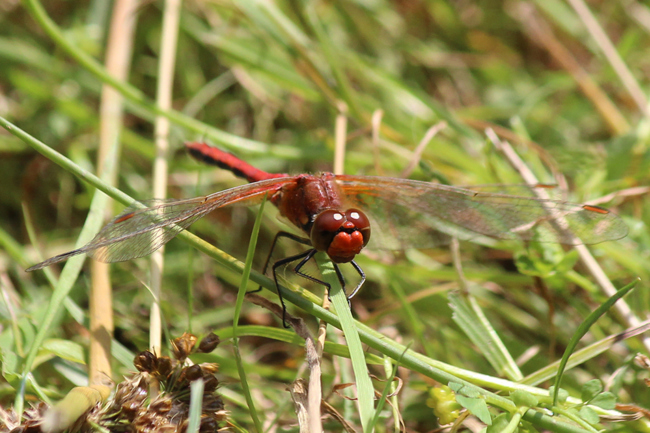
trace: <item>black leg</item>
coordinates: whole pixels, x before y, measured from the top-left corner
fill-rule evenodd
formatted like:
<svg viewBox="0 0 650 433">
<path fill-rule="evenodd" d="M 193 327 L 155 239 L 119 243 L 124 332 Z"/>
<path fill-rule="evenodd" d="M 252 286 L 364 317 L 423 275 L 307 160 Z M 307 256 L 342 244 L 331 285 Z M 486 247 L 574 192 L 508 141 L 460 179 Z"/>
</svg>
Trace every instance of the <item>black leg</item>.
<svg viewBox="0 0 650 433">
<path fill-rule="evenodd" d="M 350 262 L 361 277 L 361 281 L 359 283 L 356 287 L 347 298 L 349 302 L 351 298 L 355 296 L 366 280 L 366 276 L 365 274 L 358 264 L 354 261 L 354 260 Z"/>
<path fill-rule="evenodd" d="M 343 275 L 340 270 L 339 266 L 335 263 L 333 263 L 333 266 L 337 275 L 337 277 L 341 286 L 341 287 L 345 294 L 345 280 Z M 329 297 L 329 292 L 328 295 Z"/>
<path fill-rule="evenodd" d="M 319 282 L 320 281 L 300 272 L 299 273 L 299 268 L 303 266 L 308 260 L 312 258 L 316 251 L 315 249 L 311 249 L 297 255 L 291 256 L 277 261 L 273 264 L 272 269 L 273 278 L 275 283 L 278 296 L 282 307 L 283 313 L 282 321 L 285 328 L 289 328 L 286 322 L 286 308 L 279 285 L 277 277 L 277 268 L 292 262 L 302 259 L 300 263 L 296 267 L 295 272 L 304 277 Z"/>
<path fill-rule="evenodd" d="M 331 286 L 327 283 L 300 271 L 306 263 L 313 258 L 317 251 L 312 248 L 302 253 L 279 260 L 274 263 L 272 267 L 272 272 L 277 292 L 283 311 L 282 321 L 285 328 L 289 328 L 286 322 L 286 307 L 279 286 L 277 275 L 277 269 L 281 266 L 300 260 L 300 262 L 294 267 L 294 272 L 300 276 L 318 284 L 325 286 L 327 290 L 328 297 L 330 296 Z M 311 242 L 307 239 L 287 232 L 278 232 L 273 241 L 270 251 L 263 269 L 263 273 L 266 273 L 272 254 L 277 242 L 280 237 L 285 237 L 301 244 L 311 246 Z M 366 275 L 360 267 L 355 261 L 351 261 L 351 263 L 362 279 L 355 288 L 347 297 L 349 306 L 351 298 L 353 298 L 366 281 Z M 345 279 L 338 265 L 334 263 L 334 268 L 338 279 L 345 294 Z M 260 288 L 254 292 L 261 290 L 261 286 Z"/>
<path fill-rule="evenodd" d="M 344 277 L 340 270 L 339 266 L 335 263 L 333 263 L 334 268 L 337 274 L 338 279 L 342 289 L 345 295 L 345 282 Z M 351 304 L 349 296 L 347 299 L 349 308 L 351 309 Z M 328 295 L 329 297 L 329 292 Z M 331 302 L 331 297 L 330 300 Z"/>
<path fill-rule="evenodd" d="M 280 237 L 284 237 L 304 245 L 311 246 L 311 242 L 307 239 L 293 234 L 288 232 L 280 231 L 275 236 L 268 254 L 261 274 L 266 274 L 271 258 L 277 242 Z M 262 286 L 259 286 L 258 289 L 248 292 L 251 293 L 256 293 L 262 290 Z M 294 259 L 298 261 L 298 258 Z M 276 285 L 277 288 L 277 282 Z"/>
<path fill-rule="evenodd" d="M 325 282 L 307 274 L 301 272 L 302 267 L 318 252 L 314 249 L 310 249 L 308 255 L 293 269 L 296 274 L 316 283 L 325 286 L 327 289 L 328 295 L 329 297 L 330 285 Z"/>
<path fill-rule="evenodd" d="M 307 246 L 311 246 L 310 240 L 288 232 L 280 231 L 275 236 L 268 255 L 263 269 L 263 273 L 266 273 L 271 258 L 277 242 L 280 237 L 284 237 L 299 243 Z"/>
</svg>

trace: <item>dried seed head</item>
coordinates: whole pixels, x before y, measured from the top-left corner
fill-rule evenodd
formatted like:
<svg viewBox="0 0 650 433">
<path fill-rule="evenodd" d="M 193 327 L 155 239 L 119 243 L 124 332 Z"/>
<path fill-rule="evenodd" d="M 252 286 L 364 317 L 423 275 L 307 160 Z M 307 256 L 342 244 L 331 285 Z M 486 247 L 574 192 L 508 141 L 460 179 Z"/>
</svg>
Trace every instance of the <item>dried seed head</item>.
<svg viewBox="0 0 650 433">
<path fill-rule="evenodd" d="M 177 360 L 182 361 L 186 359 L 192 351 L 197 341 L 197 337 L 193 335 L 188 333 L 184 333 L 181 337 L 174 339 L 171 343 L 174 356 Z"/>
<path fill-rule="evenodd" d="M 138 374 L 132 379 L 128 379 L 118 385 L 111 407 L 115 411 L 119 411 L 123 412 L 122 417 L 130 421 L 135 417 L 138 410 L 142 407 L 144 402 L 148 395 L 148 380 L 140 374 Z"/>
<path fill-rule="evenodd" d="M 220 342 L 219 338 L 215 333 L 210 333 L 202 339 L 199 345 L 197 352 L 202 353 L 209 353 L 213 351 L 217 346 Z"/>
<path fill-rule="evenodd" d="M 161 415 L 165 414 L 171 411 L 172 407 L 172 402 L 171 398 L 167 397 L 164 397 L 154 400 L 150 405 L 148 410 L 153 411 Z"/>
<path fill-rule="evenodd" d="M 134 365 L 138 371 L 152 373 L 156 371 L 158 367 L 158 359 L 155 354 L 147 350 L 145 350 L 136 355 L 134 361 Z"/>
<path fill-rule="evenodd" d="M 138 411 L 142 406 L 142 401 L 132 400 L 126 400 L 121 405 L 121 409 L 128 420 L 129 419 L 133 420 L 135 418 Z"/>
<path fill-rule="evenodd" d="M 172 371 L 173 366 L 172 361 L 169 357 L 163 356 L 158 358 L 158 367 L 155 373 L 158 377 L 164 380 L 169 376 Z"/>
<path fill-rule="evenodd" d="M 176 431 L 175 425 L 171 423 L 169 419 L 165 416 L 160 415 L 152 411 L 143 408 L 134 421 L 132 425 L 135 432 L 140 433 L 171 433 Z"/>
<path fill-rule="evenodd" d="M 204 393 L 211 393 L 215 391 L 218 388 L 219 384 L 219 380 L 214 376 L 207 376 L 209 377 L 204 377 Z"/>
<path fill-rule="evenodd" d="M 223 402 L 221 398 L 213 394 L 204 394 L 202 407 L 203 413 L 207 413 L 216 412 L 223 410 L 224 406 Z"/>
<path fill-rule="evenodd" d="M 207 376 L 213 375 L 218 371 L 219 365 L 216 363 L 201 363 L 203 364 L 199 364 L 202 370 L 204 377 Z"/>
<path fill-rule="evenodd" d="M 191 382 L 198 379 L 203 377 L 203 373 L 201 368 L 199 364 L 194 364 L 194 365 L 186 367 L 183 370 L 183 375 L 184 373 L 186 379 Z"/>
<path fill-rule="evenodd" d="M 187 428 L 190 394 L 189 383 L 200 378 L 205 380 L 200 430 L 202 433 L 216 432 L 227 419 L 228 413 L 220 396 L 215 393 L 220 383 L 215 375 L 219 365 L 211 363 L 188 366 L 184 366 L 184 361 L 156 355 L 149 351 L 142 351 L 134 359 L 134 364 L 139 372 L 119 383 L 113 397 L 104 406 L 97 406 L 71 427 L 70 431 L 77 433 L 91 433 L 98 426 L 112 433 L 183 433 Z M 0 408 L 0 433 L 42 433 L 42 414 L 47 406 L 43 404 L 25 411 L 22 424 L 19 416 L 11 411 Z M 175 356 L 186 357 L 195 348 L 196 338 L 185 333 L 182 337 L 173 341 Z M 160 394 L 150 395 L 152 383 L 160 383 Z M 218 340 L 215 336 L 204 339 L 215 345 Z"/>
<path fill-rule="evenodd" d="M 42 433 L 41 427 L 43 420 L 43 418 L 49 406 L 42 402 L 41 402 L 36 405 L 28 408 L 23 411 L 22 417 L 23 419 L 21 424 L 21 420 L 17 413 L 12 409 L 5 410 L 0 406 L 0 432 L 21 433 Z"/>
<path fill-rule="evenodd" d="M 211 417 L 207 416 L 202 416 L 201 418 L 199 430 L 200 433 L 209 433 L 217 431 L 219 427 L 217 420 Z"/>
</svg>

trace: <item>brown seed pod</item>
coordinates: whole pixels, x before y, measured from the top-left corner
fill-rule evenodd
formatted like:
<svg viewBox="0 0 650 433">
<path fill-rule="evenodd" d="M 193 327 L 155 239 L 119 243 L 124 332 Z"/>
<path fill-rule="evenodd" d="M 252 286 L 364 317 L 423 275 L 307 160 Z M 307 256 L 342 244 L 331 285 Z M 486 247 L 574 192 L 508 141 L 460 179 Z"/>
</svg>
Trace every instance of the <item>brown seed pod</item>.
<svg viewBox="0 0 650 433">
<path fill-rule="evenodd" d="M 221 398 L 212 394 L 204 394 L 203 400 L 202 409 L 204 413 L 216 412 L 224 408 L 223 402 Z"/>
<path fill-rule="evenodd" d="M 162 415 L 167 413 L 171 410 L 172 406 L 172 402 L 171 398 L 160 398 L 155 400 L 150 404 L 149 409 L 158 413 Z"/>
<path fill-rule="evenodd" d="M 195 364 L 191 366 L 189 366 L 184 368 L 182 373 L 189 382 L 193 381 L 203 377 L 203 373 L 201 368 L 200 365 Z"/>
<path fill-rule="evenodd" d="M 209 353 L 213 351 L 217 346 L 220 342 L 219 338 L 215 333 L 210 333 L 203 338 L 200 343 L 197 352 L 202 353 Z"/>
<path fill-rule="evenodd" d="M 137 354 L 134 360 L 134 367 L 141 372 L 146 372 L 151 373 L 156 371 L 158 366 L 158 359 L 155 354 L 147 350 L 146 350 Z"/>
<path fill-rule="evenodd" d="M 182 361 L 186 359 L 192 351 L 197 341 L 197 337 L 193 335 L 185 332 L 182 336 L 171 341 L 172 349 L 174 356 L 177 360 Z"/>
<path fill-rule="evenodd" d="M 172 363 L 171 358 L 164 356 L 158 358 L 158 366 L 157 371 L 154 373 L 165 380 L 171 372 L 173 367 Z"/>
<path fill-rule="evenodd" d="M 209 433 L 217 431 L 219 427 L 218 423 L 214 418 L 203 415 L 200 422 L 199 432 L 202 433 Z"/>
<path fill-rule="evenodd" d="M 204 377 L 204 392 L 207 393 L 211 393 L 215 391 L 218 388 L 219 384 L 219 380 L 214 376 L 207 376 L 209 377 Z"/>
</svg>

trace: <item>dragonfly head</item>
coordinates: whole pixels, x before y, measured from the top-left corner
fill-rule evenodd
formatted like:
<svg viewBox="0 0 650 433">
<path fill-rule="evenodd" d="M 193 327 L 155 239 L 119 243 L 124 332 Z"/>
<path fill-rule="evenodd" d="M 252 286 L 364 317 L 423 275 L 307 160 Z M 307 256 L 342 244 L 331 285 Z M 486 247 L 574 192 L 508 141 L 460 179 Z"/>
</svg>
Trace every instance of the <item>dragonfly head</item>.
<svg viewBox="0 0 650 433">
<path fill-rule="evenodd" d="M 357 254 L 366 246 L 370 238 L 370 224 L 368 219 L 364 213 L 357 209 L 349 209 L 345 213 L 332 209 L 321 212 L 316 216 L 311 230 L 310 237 L 313 247 L 317 250 L 326 252 L 332 261 L 336 263 L 346 263 L 352 261 Z"/>
</svg>

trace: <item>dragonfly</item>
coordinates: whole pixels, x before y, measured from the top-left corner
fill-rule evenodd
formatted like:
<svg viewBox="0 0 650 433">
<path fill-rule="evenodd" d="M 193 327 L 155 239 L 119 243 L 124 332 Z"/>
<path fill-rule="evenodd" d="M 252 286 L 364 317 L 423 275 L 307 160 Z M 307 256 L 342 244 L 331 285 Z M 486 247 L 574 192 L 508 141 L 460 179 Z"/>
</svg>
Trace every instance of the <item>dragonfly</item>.
<svg viewBox="0 0 650 433">
<path fill-rule="evenodd" d="M 269 173 L 256 168 L 232 154 L 200 142 L 189 142 L 185 147 L 194 158 L 230 171 L 250 183 L 200 197 L 185 199 L 153 200 L 134 203 L 111 221 L 85 246 L 46 260 L 26 270 L 33 271 L 84 253 L 101 262 L 120 262 L 151 254 L 193 223 L 216 209 L 234 206 L 251 206 L 262 202 L 266 198 L 278 208 L 280 214 L 302 232 L 303 237 L 283 230 L 276 235 L 263 271 L 266 272 L 272 252 L 279 238 L 285 237 L 306 246 L 306 251 L 275 261 L 272 266 L 272 273 L 283 310 L 283 323 L 286 328 L 286 307 L 279 288 L 277 272 L 280 267 L 297 262 L 294 273 L 331 289 L 328 283 L 302 272 L 303 267 L 318 252 L 325 252 L 332 262 L 341 286 L 345 291 L 345 282 L 339 266 L 349 262 L 360 276 L 360 281 L 347 296 L 348 301 L 359 291 L 366 279 L 364 272 L 354 259 L 365 248 L 393 250 L 430 248 L 447 244 L 452 236 L 470 240 L 480 236 L 497 239 L 551 242 L 570 245 L 598 243 L 623 238 L 627 233 L 627 227 L 617 215 L 601 207 L 543 198 L 486 192 L 415 180 L 375 176 L 336 175 L 331 173 L 303 174 Z"/>
</svg>

